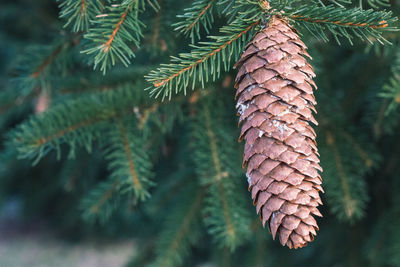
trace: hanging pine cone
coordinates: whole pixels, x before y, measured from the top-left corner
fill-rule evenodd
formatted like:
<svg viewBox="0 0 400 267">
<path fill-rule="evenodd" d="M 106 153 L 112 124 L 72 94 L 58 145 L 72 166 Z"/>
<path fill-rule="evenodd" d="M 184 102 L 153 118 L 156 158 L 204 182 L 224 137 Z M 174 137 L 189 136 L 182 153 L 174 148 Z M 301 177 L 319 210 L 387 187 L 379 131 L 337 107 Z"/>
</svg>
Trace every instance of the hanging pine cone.
<svg viewBox="0 0 400 267">
<path fill-rule="evenodd" d="M 237 90 L 236 96 L 238 100 L 237 107 L 240 118 L 239 123 L 243 122 L 241 131 L 240 140 L 244 137 L 245 143 L 243 165 L 247 167 L 247 174 L 249 187 L 257 213 L 260 213 L 263 225 L 268 221 L 268 225 L 274 239 L 277 234 L 282 245 L 286 245 L 290 248 L 297 248 L 306 246 L 308 242 L 312 241 L 318 227 L 313 215 L 322 216 L 316 207 L 322 203 L 319 195 L 319 191 L 323 192 L 321 185 L 322 180 L 317 170 L 321 171 L 315 139 L 316 135 L 309 122 L 317 123 L 312 114 L 316 103 L 312 86 L 316 87 L 312 79 L 315 75 L 313 69 L 303 56 L 310 57 L 306 51 L 306 47 L 294 30 L 283 18 L 274 16 L 262 31 L 258 32 L 254 38 L 247 46 L 240 59 L 235 65 L 238 69 L 235 86 Z"/>
</svg>

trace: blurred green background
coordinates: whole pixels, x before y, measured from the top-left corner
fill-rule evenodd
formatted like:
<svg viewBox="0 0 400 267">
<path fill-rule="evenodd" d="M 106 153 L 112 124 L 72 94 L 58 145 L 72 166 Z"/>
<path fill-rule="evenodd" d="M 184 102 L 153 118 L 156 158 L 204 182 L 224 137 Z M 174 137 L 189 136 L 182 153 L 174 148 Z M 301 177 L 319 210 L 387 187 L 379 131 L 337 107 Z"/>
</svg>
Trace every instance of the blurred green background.
<svg viewBox="0 0 400 267">
<path fill-rule="evenodd" d="M 172 25 L 191 3 L 187 1 L 167 0 L 160 1 L 162 18 L 150 11 L 143 16 L 146 28 L 141 49 L 129 68 L 118 64 L 104 76 L 100 72 L 92 70 L 91 61 L 80 53 L 81 48 L 88 43 L 76 44 L 82 33 L 71 33 L 59 16 L 58 2 L 51 0 L 1 0 L 0 5 L 0 261 L 0 266 L 146 266 L 162 254 L 165 230 L 173 234 L 173 217 L 185 201 L 196 192 L 196 174 L 192 159 L 196 143 L 188 132 L 202 129 L 190 119 L 199 110 L 191 109 L 190 101 L 180 101 L 156 112 L 157 119 L 150 118 L 150 127 L 144 127 L 144 148 L 154 165 L 155 180 L 158 185 L 151 190 L 152 196 L 144 206 L 131 199 L 109 203 L 104 210 L 105 216 L 93 218 L 84 210 L 85 200 L 93 188 L 107 180 L 110 174 L 100 140 L 88 152 L 84 146 L 75 145 L 75 158 L 70 158 L 70 146 L 62 144 L 57 151 L 51 151 L 33 167 L 32 160 L 18 159 L 19 153 L 10 140 L 10 131 L 26 120 L 58 105 L 82 97 L 98 101 L 89 94 L 104 94 L 118 87 L 120 91 L 140 88 L 134 99 L 147 104 L 148 93 L 141 90 L 149 86 L 142 77 L 160 64 L 169 62 L 169 56 L 188 50 L 188 40 L 174 32 Z M 236 152 L 227 161 L 235 166 L 234 171 L 239 180 L 240 188 L 237 193 L 244 195 L 246 215 L 251 232 L 231 255 L 229 248 L 219 246 L 202 225 L 189 232 L 197 238 L 190 250 L 179 251 L 179 255 L 192 255 L 181 262 L 183 266 L 400 266 L 400 179 L 399 104 L 400 88 L 395 82 L 392 87 L 389 79 L 399 80 L 399 36 L 396 31 L 383 34 L 393 44 L 384 46 L 357 41 L 352 46 L 344 39 L 340 47 L 333 41 L 325 43 L 302 31 L 302 40 L 308 45 L 316 72 L 319 89 L 316 93 L 319 126 L 317 132 L 325 185 L 324 205 L 321 209 L 324 217 L 318 221 L 320 229 L 315 241 L 306 248 L 290 252 L 271 239 L 267 229 L 262 230 L 248 194 L 245 176 L 240 163 L 242 144 L 236 144 L 237 135 L 233 83 L 235 71 L 227 72 L 217 81 L 206 85 L 207 90 L 201 91 L 204 102 L 215 114 L 224 113 L 214 124 L 226 126 L 228 143 L 220 143 Z M 30 84 L 32 66 L 38 66 L 60 44 L 67 43 L 66 48 L 43 79 Z M 345 201 L 344 182 L 350 187 L 351 202 Z M 211 33 L 226 22 L 223 18 L 215 20 Z M 390 1 L 391 8 L 398 15 L 398 1 Z M 390 97 L 380 97 L 385 87 L 389 87 Z M 136 116 L 138 111 L 129 105 L 129 111 Z M 336 139 L 333 145 L 328 139 L 332 133 Z M 51 97 L 45 94 L 51 90 Z"/>
</svg>

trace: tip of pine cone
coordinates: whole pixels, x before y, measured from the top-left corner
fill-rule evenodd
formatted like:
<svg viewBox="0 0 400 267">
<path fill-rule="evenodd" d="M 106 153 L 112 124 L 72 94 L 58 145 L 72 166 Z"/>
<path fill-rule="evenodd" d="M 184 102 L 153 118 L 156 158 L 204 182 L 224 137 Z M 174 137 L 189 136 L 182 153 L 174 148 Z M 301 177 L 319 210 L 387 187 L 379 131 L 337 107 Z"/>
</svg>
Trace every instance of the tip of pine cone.
<svg viewBox="0 0 400 267">
<path fill-rule="evenodd" d="M 308 245 L 307 241 L 306 243 L 304 243 L 292 246 L 293 247 L 288 247 L 291 249 L 296 249 L 297 251 L 298 248 L 302 248 L 307 246 Z"/>
</svg>

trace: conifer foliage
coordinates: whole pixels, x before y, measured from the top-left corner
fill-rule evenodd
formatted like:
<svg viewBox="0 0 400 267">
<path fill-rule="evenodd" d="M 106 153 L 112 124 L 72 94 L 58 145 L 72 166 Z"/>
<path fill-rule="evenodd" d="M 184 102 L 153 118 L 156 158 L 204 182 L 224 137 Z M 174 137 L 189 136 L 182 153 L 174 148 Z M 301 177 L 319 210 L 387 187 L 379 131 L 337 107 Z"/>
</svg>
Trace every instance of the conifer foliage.
<svg viewBox="0 0 400 267">
<path fill-rule="evenodd" d="M 21 203 L 24 218 L 43 216 L 55 228 L 79 237 L 88 235 L 134 237 L 140 246 L 130 262 L 130 266 L 193 266 L 213 262 L 218 266 L 368 265 L 375 266 L 398 265 L 400 257 L 398 232 L 399 142 L 400 64 L 399 37 L 396 26 L 398 7 L 385 1 L 286 0 L 57 0 L 4 0 L 0 4 L 0 40 L 1 71 L 0 80 L 0 127 L 2 136 L 0 150 L 0 206 L 16 199 Z M 266 225 L 273 237 L 289 248 L 307 247 L 297 252 L 290 251 L 275 242 L 261 225 Z"/>
</svg>

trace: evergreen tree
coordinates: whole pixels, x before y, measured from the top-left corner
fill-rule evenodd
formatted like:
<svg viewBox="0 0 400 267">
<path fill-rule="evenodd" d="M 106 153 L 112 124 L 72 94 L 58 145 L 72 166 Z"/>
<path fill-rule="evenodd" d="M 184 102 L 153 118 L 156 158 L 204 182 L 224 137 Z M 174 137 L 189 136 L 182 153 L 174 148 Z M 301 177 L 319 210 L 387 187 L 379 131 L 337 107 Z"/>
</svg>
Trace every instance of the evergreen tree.
<svg viewBox="0 0 400 267">
<path fill-rule="evenodd" d="M 130 236 L 136 238 L 141 246 L 129 266 L 191 266 L 211 262 L 216 266 L 333 266 L 400 266 L 399 200 L 400 176 L 399 152 L 400 54 L 396 22 L 399 9 L 397 1 L 373 0 L 362 1 L 340 0 L 193 0 L 37 0 L 5 0 L 0 3 L 0 72 L 0 127 L 2 135 L 0 159 L 0 205 L 15 197 L 21 201 L 26 221 L 35 216 L 44 216 L 57 229 L 70 236 Z M 299 146 L 291 143 L 283 135 L 290 129 L 298 133 Z M 289 250 L 272 241 L 268 229 L 285 245 L 296 248 L 309 245 L 296 251 Z M 287 171 L 302 177 L 298 183 Z M 245 140 L 244 145 L 237 142 L 239 136 Z M 321 214 L 325 217 L 315 219 L 311 216 Z M 319 122 L 313 130 L 309 124 Z M 238 127 L 237 111 L 242 130 Z"/>
</svg>

